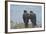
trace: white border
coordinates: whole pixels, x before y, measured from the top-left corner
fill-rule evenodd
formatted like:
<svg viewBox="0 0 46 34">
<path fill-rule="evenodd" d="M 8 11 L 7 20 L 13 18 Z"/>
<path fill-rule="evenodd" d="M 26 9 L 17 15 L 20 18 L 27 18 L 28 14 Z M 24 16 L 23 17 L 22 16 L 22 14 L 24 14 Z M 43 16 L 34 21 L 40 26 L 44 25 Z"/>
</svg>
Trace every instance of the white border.
<svg viewBox="0 0 46 34">
<path fill-rule="evenodd" d="M 38 4 L 28 3 L 24 3 L 12 2 L 8 2 L 8 32 L 15 32 L 26 31 L 33 31 L 40 30 L 44 30 L 44 4 Z M 10 4 L 21 5 L 33 5 L 42 6 L 42 28 L 30 28 L 20 29 L 22 30 L 18 29 L 10 29 Z"/>
</svg>

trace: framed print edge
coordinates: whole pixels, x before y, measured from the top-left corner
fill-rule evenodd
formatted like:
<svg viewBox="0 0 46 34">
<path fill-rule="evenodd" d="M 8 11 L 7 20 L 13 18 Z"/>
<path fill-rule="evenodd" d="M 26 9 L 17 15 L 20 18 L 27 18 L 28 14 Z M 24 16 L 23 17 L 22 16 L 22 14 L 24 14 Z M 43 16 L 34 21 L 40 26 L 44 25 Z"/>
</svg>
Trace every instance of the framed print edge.
<svg viewBox="0 0 46 34">
<path fill-rule="evenodd" d="M 20 1 L 5 1 L 5 33 L 18 33 L 29 32 L 36 32 L 45 31 L 45 3 L 39 2 L 32 2 Z M 8 2 L 15 2 L 26 3 L 33 3 L 44 4 L 44 30 L 40 30 L 32 31 L 26 31 L 14 32 L 8 32 Z"/>
<path fill-rule="evenodd" d="M 8 26 L 7 22 L 8 24 L 7 18 L 8 20 L 8 16 L 7 5 L 7 1 L 5 1 L 5 33 L 8 33 L 8 29 L 7 29 L 8 27 L 7 24 Z"/>
</svg>

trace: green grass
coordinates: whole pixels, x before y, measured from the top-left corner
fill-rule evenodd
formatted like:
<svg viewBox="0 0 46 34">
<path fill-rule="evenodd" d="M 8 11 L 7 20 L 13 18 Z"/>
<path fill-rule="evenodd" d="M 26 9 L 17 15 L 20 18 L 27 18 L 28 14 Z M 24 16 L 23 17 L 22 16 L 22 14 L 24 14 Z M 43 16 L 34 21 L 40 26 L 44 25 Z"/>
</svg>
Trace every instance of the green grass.
<svg viewBox="0 0 46 34">
<path fill-rule="evenodd" d="M 24 23 L 20 23 L 18 24 L 16 23 L 14 27 L 15 28 L 10 28 L 13 29 L 18 29 L 25 28 L 25 27 Z M 28 24 L 28 28 L 32 28 L 32 24 Z"/>
</svg>

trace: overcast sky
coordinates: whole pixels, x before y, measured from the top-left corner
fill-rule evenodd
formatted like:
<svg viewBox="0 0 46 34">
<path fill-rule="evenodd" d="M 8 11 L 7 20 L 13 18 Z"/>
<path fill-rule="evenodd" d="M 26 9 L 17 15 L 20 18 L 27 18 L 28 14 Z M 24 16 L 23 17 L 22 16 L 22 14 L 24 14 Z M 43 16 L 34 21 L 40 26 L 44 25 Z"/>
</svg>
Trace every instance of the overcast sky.
<svg viewBox="0 0 46 34">
<path fill-rule="evenodd" d="M 36 14 L 36 17 L 37 21 L 41 23 L 42 21 L 41 22 L 42 18 L 42 7 L 41 6 L 29 5 L 17 5 L 11 4 L 10 7 L 10 16 L 11 20 L 15 21 L 13 22 L 19 22 L 17 23 L 22 22 L 23 22 L 23 18 L 22 17 L 24 10 L 27 10 L 28 14 L 31 10 L 32 11 Z"/>
</svg>

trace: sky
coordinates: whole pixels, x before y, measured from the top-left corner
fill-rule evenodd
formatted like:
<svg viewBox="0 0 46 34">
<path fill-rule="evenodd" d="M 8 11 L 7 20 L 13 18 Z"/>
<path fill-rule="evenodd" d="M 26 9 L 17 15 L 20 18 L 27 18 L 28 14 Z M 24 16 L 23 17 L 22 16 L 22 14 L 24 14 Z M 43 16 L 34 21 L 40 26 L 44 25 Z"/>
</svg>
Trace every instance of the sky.
<svg viewBox="0 0 46 34">
<path fill-rule="evenodd" d="M 28 14 L 31 10 L 32 11 L 36 14 L 36 18 L 37 22 L 42 23 L 42 7 L 41 6 L 31 5 L 19 5 L 11 4 L 10 7 L 10 19 L 12 20 L 16 23 L 17 22 L 18 23 L 20 23 L 18 22 L 23 23 L 23 18 L 22 17 L 24 10 L 27 10 Z"/>
</svg>

